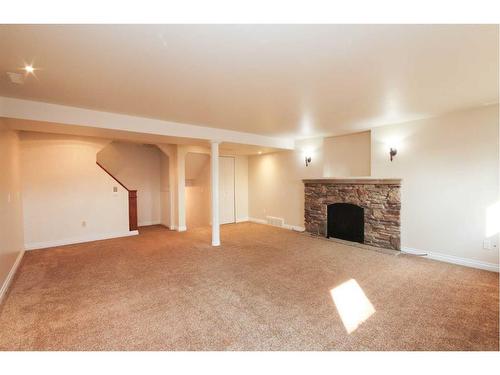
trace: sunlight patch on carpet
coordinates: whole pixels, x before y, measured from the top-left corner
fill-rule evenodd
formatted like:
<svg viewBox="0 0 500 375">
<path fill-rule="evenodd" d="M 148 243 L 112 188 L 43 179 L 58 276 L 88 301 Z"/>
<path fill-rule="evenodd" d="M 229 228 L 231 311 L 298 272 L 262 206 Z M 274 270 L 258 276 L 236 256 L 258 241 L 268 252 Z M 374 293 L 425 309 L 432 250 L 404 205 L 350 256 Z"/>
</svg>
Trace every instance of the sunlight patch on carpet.
<svg viewBox="0 0 500 375">
<path fill-rule="evenodd" d="M 372 315 L 375 313 L 375 309 L 355 279 L 351 279 L 330 290 L 331 295 L 344 326 L 348 334 L 353 332 L 365 321 Z"/>
</svg>

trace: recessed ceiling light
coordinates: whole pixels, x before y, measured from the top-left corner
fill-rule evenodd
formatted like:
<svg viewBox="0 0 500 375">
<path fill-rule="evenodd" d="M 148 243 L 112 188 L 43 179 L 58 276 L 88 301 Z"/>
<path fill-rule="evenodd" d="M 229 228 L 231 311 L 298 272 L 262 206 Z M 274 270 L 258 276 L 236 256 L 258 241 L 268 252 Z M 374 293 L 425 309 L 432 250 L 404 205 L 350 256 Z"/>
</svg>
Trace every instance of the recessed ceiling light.
<svg viewBox="0 0 500 375">
<path fill-rule="evenodd" d="M 32 74 L 34 71 L 35 70 L 32 65 L 25 65 L 24 69 L 28 74 Z"/>
</svg>

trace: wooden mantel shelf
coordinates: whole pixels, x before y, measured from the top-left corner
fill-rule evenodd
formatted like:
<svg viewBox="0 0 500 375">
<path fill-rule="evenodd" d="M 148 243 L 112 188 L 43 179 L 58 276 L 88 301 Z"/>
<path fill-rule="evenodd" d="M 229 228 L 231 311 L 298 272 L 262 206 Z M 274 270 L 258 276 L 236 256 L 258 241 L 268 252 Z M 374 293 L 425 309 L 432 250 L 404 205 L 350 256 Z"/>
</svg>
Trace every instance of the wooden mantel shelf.
<svg viewBox="0 0 500 375">
<path fill-rule="evenodd" d="M 401 185 L 402 179 L 398 179 L 392 178 L 389 179 L 385 178 L 361 177 L 350 177 L 346 178 L 328 178 L 306 179 L 302 179 L 303 183 L 307 183 L 308 184 L 312 183 L 327 184 L 355 184 L 366 185 L 370 184 L 381 185 Z"/>
</svg>

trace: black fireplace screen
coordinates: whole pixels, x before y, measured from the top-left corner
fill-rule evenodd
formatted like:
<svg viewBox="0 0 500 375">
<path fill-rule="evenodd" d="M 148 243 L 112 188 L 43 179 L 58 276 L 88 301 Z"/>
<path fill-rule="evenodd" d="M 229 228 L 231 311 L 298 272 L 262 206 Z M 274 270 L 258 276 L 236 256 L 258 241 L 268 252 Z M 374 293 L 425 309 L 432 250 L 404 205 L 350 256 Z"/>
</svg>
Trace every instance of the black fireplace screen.
<svg viewBox="0 0 500 375">
<path fill-rule="evenodd" d="M 364 209 L 361 207 L 353 204 L 345 203 L 335 203 L 327 206 L 327 236 L 354 242 L 364 243 Z"/>
</svg>

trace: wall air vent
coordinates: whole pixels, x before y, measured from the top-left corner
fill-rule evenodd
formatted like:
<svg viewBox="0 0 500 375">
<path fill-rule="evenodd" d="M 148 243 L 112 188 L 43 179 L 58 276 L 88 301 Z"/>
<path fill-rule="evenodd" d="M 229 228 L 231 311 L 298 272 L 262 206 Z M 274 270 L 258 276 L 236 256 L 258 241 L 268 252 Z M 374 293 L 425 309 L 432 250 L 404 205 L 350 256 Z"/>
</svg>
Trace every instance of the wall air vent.
<svg viewBox="0 0 500 375">
<path fill-rule="evenodd" d="M 284 226 L 284 220 L 283 218 L 268 216 L 266 216 L 267 225 L 268 224 L 273 226 L 282 227 Z"/>
<path fill-rule="evenodd" d="M 24 84 L 25 78 L 23 74 L 11 72 L 7 72 L 7 74 L 11 82 L 17 84 L 21 85 Z"/>
</svg>

